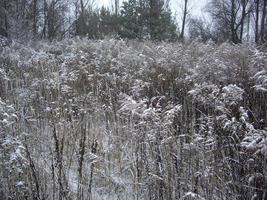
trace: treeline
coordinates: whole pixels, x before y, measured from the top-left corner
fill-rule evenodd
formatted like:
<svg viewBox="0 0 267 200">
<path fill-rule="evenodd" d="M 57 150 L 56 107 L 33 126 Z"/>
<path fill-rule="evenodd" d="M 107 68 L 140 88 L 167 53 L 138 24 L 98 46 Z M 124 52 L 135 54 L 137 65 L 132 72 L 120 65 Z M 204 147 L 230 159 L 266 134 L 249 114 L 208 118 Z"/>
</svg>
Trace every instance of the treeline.
<svg viewBox="0 0 267 200">
<path fill-rule="evenodd" d="M 267 32 L 266 14 L 267 0 L 224 0 L 220 1 L 212 0 L 207 1 L 205 12 L 209 14 L 208 19 L 197 18 L 189 12 L 194 0 L 182 0 L 181 16 L 178 17 L 181 21 L 174 19 L 170 9 L 170 5 L 168 0 L 132 0 L 120 2 L 119 0 L 112 0 L 110 4 L 114 5 L 110 8 L 97 8 L 96 1 L 88 0 L 2 0 L 0 3 L 0 35 L 11 38 L 34 39 L 62 39 L 66 37 L 81 36 L 85 36 L 96 39 L 110 36 L 118 38 L 128 38 L 149 39 L 159 41 L 171 41 L 198 38 L 204 41 L 213 40 L 220 43 L 226 41 L 230 41 L 234 43 L 249 42 L 253 42 L 261 44 L 266 42 Z"/>
<path fill-rule="evenodd" d="M 234 45 L 225 42 L 219 46 L 211 42 L 205 44 L 196 42 L 190 44 L 172 43 L 161 43 L 157 45 L 149 41 L 144 42 L 116 40 L 104 40 L 70 39 L 59 42 L 49 43 L 34 43 L 25 46 L 15 42 L 3 49 L 0 59 L 0 199 L 26 199 L 33 200 L 38 199 L 81 200 L 85 199 L 160 200 L 193 200 L 197 199 L 218 200 L 230 199 L 235 200 L 262 200 L 267 198 L 266 164 L 267 160 L 267 119 L 267 54 L 244 44 Z"/>
</svg>

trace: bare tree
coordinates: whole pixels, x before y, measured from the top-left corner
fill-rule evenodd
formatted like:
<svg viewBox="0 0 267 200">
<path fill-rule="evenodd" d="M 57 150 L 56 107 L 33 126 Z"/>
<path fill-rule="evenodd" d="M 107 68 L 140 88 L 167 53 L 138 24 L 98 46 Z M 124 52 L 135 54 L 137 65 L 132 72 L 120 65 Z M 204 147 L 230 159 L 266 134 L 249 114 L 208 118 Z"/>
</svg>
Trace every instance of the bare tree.
<svg viewBox="0 0 267 200">
<path fill-rule="evenodd" d="M 234 43 L 238 43 L 242 42 L 242 40 L 244 33 L 244 26 L 245 22 L 247 19 L 247 17 L 252 10 L 251 5 L 248 0 L 227 0 L 219 1 L 211 0 L 209 6 L 209 11 L 213 19 L 214 23 L 214 29 L 216 34 L 219 41 L 224 41 L 228 39 Z"/>
</svg>

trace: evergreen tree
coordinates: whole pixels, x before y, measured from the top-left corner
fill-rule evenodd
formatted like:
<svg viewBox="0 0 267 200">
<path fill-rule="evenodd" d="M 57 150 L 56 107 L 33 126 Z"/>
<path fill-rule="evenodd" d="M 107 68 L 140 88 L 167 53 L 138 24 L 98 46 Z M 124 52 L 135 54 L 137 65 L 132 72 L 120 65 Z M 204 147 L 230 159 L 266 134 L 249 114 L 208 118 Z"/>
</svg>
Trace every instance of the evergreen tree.
<svg viewBox="0 0 267 200">
<path fill-rule="evenodd" d="M 136 38 L 140 38 L 138 39 L 144 38 L 145 35 L 144 34 L 142 30 L 144 27 L 144 25 L 141 20 L 142 18 L 140 17 L 144 17 L 144 13 L 141 13 L 141 8 L 138 4 L 136 0 L 129 0 L 129 2 L 123 2 L 122 11 L 121 9 L 121 14 L 120 18 L 121 26 L 119 33 L 121 37 L 126 38 L 132 38 L 130 39 Z"/>
<path fill-rule="evenodd" d="M 128 2 L 124 2 L 121 12 L 121 23 L 120 36 L 124 38 L 135 38 L 144 39 L 148 38 L 154 40 L 160 41 L 165 40 L 169 41 L 177 38 L 176 30 L 176 26 L 171 16 L 171 12 L 168 8 L 168 6 L 164 6 L 164 1 L 158 0 L 159 1 L 143 0 L 131 0 Z"/>
<path fill-rule="evenodd" d="M 101 38 L 108 35 L 117 35 L 118 29 L 119 27 L 118 22 L 119 24 L 119 19 L 116 13 L 113 13 L 108 9 L 104 7 L 103 6 L 100 10 L 99 16 L 100 20 L 99 27 L 99 31 Z"/>
</svg>

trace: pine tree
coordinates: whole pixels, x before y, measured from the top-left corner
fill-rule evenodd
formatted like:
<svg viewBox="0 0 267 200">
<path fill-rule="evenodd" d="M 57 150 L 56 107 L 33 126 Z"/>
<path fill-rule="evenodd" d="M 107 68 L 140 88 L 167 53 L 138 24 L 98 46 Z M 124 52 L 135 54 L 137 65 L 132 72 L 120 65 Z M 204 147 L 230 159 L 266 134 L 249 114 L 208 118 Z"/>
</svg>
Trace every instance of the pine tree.
<svg viewBox="0 0 267 200">
<path fill-rule="evenodd" d="M 151 0 L 131 0 L 128 2 L 124 2 L 121 12 L 121 26 L 120 33 L 121 37 L 133 38 L 146 39 L 150 39 L 158 41 L 166 40 L 167 41 L 175 40 L 177 38 L 176 27 L 171 15 L 171 12 L 162 0 L 153 1 Z"/>
</svg>

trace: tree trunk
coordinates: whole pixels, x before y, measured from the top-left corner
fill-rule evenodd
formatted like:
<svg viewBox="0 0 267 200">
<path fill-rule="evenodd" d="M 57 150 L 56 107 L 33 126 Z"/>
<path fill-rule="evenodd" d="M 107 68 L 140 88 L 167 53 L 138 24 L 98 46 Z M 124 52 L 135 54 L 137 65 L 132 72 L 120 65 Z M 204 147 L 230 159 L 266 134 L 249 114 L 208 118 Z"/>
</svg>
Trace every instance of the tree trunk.
<svg viewBox="0 0 267 200">
<path fill-rule="evenodd" d="M 243 37 L 244 27 L 244 23 L 246 15 L 246 7 L 247 3 L 246 0 L 242 0 L 241 4 L 242 2 L 242 13 L 241 22 L 240 35 L 240 39 L 242 42 Z"/>
<path fill-rule="evenodd" d="M 251 41 L 250 40 L 250 13 L 248 13 L 247 27 L 247 37 L 246 35 L 247 39 L 247 42 Z"/>
<path fill-rule="evenodd" d="M 183 15 L 182 26 L 181 35 L 180 36 L 183 41 L 184 39 L 185 25 L 186 21 L 187 13 L 188 0 L 184 0 L 184 6 Z"/>
<path fill-rule="evenodd" d="M 261 31 L 260 35 L 261 43 L 264 43 L 265 41 L 265 27 L 266 13 L 267 0 L 264 0 L 263 8 L 262 12 L 261 25 Z"/>
<path fill-rule="evenodd" d="M 115 15 L 118 16 L 119 14 L 119 0 L 115 0 Z"/>
<path fill-rule="evenodd" d="M 255 4 L 256 2 L 256 12 L 255 27 L 255 42 L 258 43 L 258 31 L 259 33 L 258 29 L 259 15 L 259 0 L 256 0 Z"/>
<path fill-rule="evenodd" d="M 86 30 L 85 17 L 85 10 L 83 0 L 80 0 L 81 11 L 80 18 L 80 24 L 77 26 L 81 26 L 79 27 L 80 31 L 80 34 L 84 36 L 86 34 Z"/>
<path fill-rule="evenodd" d="M 37 0 L 33 0 L 33 28 L 32 26 L 33 30 L 33 34 L 34 38 L 36 37 L 37 33 Z"/>
<path fill-rule="evenodd" d="M 46 32 L 47 20 L 47 5 L 46 0 L 43 0 L 43 9 L 44 21 L 42 33 L 42 36 L 45 40 L 46 36 Z"/>
<path fill-rule="evenodd" d="M 5 26 L 4 36 L 8 37 L 8 24 L 7 9 L 7 3 L 8 2 L 4 1 L 4 6 L 5 12 L 4 16 L 5 20 L 4 18 L 5 25 L 4 28 Z"/>
<path fill-rule="evenodd" d="M 231 0 L 231 35 L 232 41 L 233 43 L 237 43 L 236 33 L 235 28 L 235 17 L 236 19 L 235 10 L 235 0 Z"/>
</svg>

